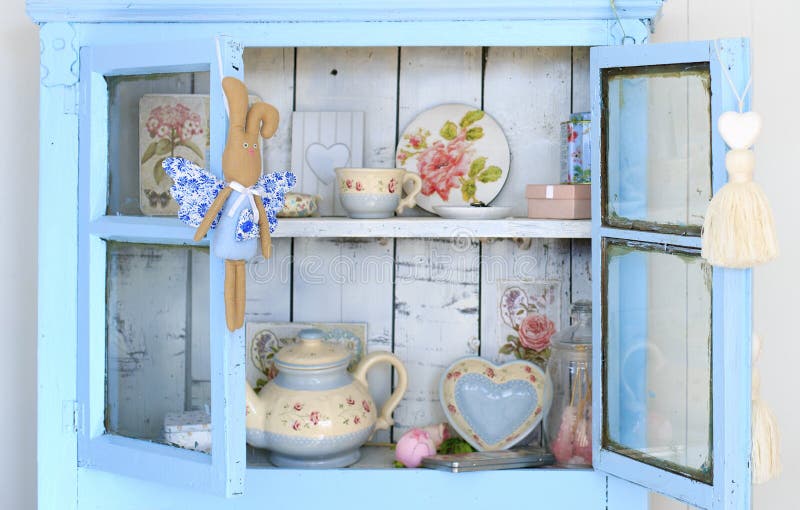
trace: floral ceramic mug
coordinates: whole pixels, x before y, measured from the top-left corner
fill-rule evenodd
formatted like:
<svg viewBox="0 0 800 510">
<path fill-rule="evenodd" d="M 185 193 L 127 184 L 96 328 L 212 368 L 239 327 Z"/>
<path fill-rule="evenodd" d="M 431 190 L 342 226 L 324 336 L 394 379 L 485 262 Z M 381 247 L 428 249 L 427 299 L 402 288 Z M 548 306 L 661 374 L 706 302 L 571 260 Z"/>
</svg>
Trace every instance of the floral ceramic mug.
<svg viewBox="0 0 800 510">
<path fill-rule="evenodd" d="M 422 183 L 418 175 L 399 168 L 390 169 L 370 168 L 336 168 L 338 190 L 342 205 L 351 218 L 384 218 L 391 217 L 394 211 L 399 214 L 407 207 L 414 207 L 416 203 L 416 198 L 422 188 Z M 404 186 L 407 182 L 411 182 L 413 186 L 404 199 L 402 196 Z"/>
</svg>

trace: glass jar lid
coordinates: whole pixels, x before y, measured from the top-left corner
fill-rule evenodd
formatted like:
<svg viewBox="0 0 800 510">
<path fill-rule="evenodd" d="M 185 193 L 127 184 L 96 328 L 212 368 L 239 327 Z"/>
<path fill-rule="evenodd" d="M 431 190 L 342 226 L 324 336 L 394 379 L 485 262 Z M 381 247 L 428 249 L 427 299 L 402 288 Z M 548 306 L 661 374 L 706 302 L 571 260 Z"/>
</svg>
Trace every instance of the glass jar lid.
<svg viewBox="0 0 800 510">
<path fill-rule="evenodd" d="M 319 329 L 313 328 L 301 330 L 295 343 L 283 347 L 275 356 L 275 362 L 278 369 L 283 368 L 308 370 L 330 368 L 347 365 L 352 355 L 351 351 L 344 346 L 324 340 L 324 332 Z"/>
<path fill-rule="evenodd" d="M 585 300 L 579 300 L 572 304 L 571 309 L 572 325 L 556 333 L 552 338 L 552 343 L 554 348 L 559 348 L 575 350 L 587 350 L 591 348 L 592 338 L 592 308 L 591 301 Z"/>
</svg>

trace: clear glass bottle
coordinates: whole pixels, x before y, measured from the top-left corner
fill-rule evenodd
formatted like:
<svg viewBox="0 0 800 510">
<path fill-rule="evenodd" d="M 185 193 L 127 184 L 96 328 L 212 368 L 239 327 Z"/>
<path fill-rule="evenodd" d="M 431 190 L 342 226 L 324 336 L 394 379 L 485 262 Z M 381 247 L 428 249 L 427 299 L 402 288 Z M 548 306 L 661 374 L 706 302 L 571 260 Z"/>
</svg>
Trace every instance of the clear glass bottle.
<svg viewBox="0 0 800 510">
<path fill-rule="evenodd" d="M 544 432 L 547 446 L 554 455 L 558 465 L 566 467 L 586 467 L 592 465 L 591 386 L 591 369 L 592 315 L 590 301 L 582 300 L 571 304 L 571 326 L 553 335 L 551 355 L 547 368 L 547 372 L 553 385 L 553 401 L 545 420 Z"/>
</svg>

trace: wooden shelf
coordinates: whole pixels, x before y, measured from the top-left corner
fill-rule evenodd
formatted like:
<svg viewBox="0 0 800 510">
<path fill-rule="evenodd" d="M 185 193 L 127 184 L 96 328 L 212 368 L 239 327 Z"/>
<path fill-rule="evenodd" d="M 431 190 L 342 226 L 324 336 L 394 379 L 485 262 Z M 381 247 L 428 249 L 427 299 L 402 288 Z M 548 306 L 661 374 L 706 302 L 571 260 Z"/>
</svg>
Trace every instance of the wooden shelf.
<svg viewBox="0 0 800 510">
<path fill-rule="evenodd" d="M 543 220 L 523 218 L 511 218 L 495 220 L 453 220 L 434 217 L 400 217 L 384 219 L 354 219 L 343 217 L 318 217 L 314 218 L 282 218 L 272 237 L 349 238 L 567 238 L 589 238 L 591 234 L 591 220 Z M 145 242 L 192 243 L 193 229 L 183 224 L 175 218 L 132 216 L 104 216 L 91 222 L 90 233 L 105 239 Z"/>
</svg>

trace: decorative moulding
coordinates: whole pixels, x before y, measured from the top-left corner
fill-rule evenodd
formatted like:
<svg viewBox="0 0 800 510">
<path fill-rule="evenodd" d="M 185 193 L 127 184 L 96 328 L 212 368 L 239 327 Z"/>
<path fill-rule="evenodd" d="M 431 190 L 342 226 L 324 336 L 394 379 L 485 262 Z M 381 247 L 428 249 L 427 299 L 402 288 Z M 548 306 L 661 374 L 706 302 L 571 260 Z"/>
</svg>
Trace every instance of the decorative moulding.
<svg viewBox="0 0 800 510">
<path fill-rule="evenodd" d="M 41 82 L 44 87 L 65 86 L 72 86 L 78 82 L 78 52 L 75 42 L 76 35 L 73 27 L 66 23 L 49 23 L 40 29 L 41 50 Z"/>
<path fill-rule="evenodd" d="M 439 21 L 460 20 L 467 21 L 490 20 L 608 20 L 616 19 L 607 0 L 542 0 L 535 2 L 528 0 L 504 0 L 493 3 L 489 8 L 484 0 L 445 1 L 434 3 L 424 0 L 388 0 L 381 2 L 365 2 L 361 0 L 344 0 L 333 2 L 326 0 L 313 0 L 302 2 L 291 0 L 239 0 L 222 3 L 215 0 L 82 0 L 27 0 L 27 11 L 34 21 L 41 23 L 57 21 L 113 22 L 156 21 L 190 22 L 195 21 L 221 22 L 350 21 Z M 654 19 L 660 11 L 663 0 L 617 0 L 616 4 L 618 16 L 623 19 Z"/>
</svg>

